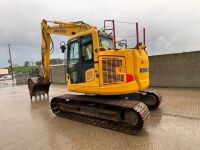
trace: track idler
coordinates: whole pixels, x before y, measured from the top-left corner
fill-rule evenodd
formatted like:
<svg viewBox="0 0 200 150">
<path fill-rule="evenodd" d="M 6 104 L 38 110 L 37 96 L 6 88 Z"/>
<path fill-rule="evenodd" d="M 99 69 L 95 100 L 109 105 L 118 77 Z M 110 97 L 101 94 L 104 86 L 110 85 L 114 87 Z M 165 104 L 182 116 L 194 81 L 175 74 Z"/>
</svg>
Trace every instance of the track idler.
<svg viewBox="0 0 200 150">
<path fill-rule="evenodd" d="M 150 110 L 153 110 L 158 108 L 162 100 L 162 99 L 161 95 L 155 92 L 149 91 L 145 91 L 145 94 L 143 95 L 141 95 L 141 101 L 145 104 L 147 105 Z"/>
<path fill-rule="evenodd" d="M 29 92 L 31 100 L 32 100 L 33 95 L 36 99 L 38 95 L 41 99 L 41 95 L 45 96 L 46 93 L 48 97 L 49 95 L 49 88 L 51 83 L 50 82 L 45 80 L 44 78 L 40 77 L 37 77 L 33 78 L 28 78 L 28 84 Z"/>
<path fill-rule="evenodd" d="M 150 110 L 154 110 L 158 108 L 161 103 L 162 99 L 161 95 L 155 92 L 151 91 L 141 91 L 143 92 L 139 92 L 131 94 L 130 94 L 123 96 L 123 98 L 131 100 L 141 101 L 142 102 L 146 105 L 147 105 Z"/>
</svg>

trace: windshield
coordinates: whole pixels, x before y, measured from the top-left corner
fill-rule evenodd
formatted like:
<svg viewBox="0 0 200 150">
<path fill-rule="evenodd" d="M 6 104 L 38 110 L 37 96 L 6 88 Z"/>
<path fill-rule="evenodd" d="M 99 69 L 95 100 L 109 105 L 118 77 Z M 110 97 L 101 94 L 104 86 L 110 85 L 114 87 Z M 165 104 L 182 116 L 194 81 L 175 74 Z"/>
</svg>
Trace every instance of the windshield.
<svg viewBox="0 0 200 150">
<path fill-rule="evenodd" d="M 111 38 L 105 37 L 100 36 L 99 39 L 100 47 L 106 46 L 104 47 L 106 47 L 110 50 L 113 49 L 113 42 Z"/>
<path fill-rule="evenodd" d="M 69 46 L 69 54 L 68 59 L 69 57 L 69 62 L 70 64 L 74 64 L 78 63 L 79 59 L 79 47 L 77 39 L 76 41 L 71 42 Z"/>
</svg>

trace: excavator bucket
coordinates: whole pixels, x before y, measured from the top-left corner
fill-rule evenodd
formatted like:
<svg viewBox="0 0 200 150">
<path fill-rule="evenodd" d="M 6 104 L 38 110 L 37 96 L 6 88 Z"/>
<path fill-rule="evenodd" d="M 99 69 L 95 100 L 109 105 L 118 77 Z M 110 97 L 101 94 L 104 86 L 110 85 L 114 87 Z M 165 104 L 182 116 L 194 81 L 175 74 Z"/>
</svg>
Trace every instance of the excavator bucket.
<svg viewBox="0 0 200 150">
<path fill-rule="evenodd" d="M 45 96 L 46 93 L 48 97 L 49 95 L 49 88 L 51 83 L 50 82 L 46 82 L 43 78 L 39 77 L 34 77 L 36 78 L 28 78 L 28 84 L 29 92 L 31 100 L 32 100 L 32 98 L 34 95 L 36 99 L 38 95 L 41 99 L 41 95 Z"/>
</svg>

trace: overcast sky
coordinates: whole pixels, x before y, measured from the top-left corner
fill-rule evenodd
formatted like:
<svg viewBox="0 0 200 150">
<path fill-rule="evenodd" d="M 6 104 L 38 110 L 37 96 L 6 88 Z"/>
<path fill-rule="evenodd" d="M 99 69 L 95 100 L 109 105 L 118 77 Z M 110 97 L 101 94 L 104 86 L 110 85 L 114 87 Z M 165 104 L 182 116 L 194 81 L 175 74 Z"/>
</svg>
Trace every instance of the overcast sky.
<svg viewBox="0 0 200 150">
<path fill-rule="evenodd" d="M 147 48 L 150 54 L 152 55 L 200 50 L 200 0 L 156 0 L 152 1 L 148 0 L 101 0 L 97 1 L 93 0 L 20 0 L 1 0 L 0 7 L 0 67 L 8 66 L 8 50 L 6 44 L 11 43 L 13 62 L 15 64 L 23 64 L 25 60 L 34 61 L 41 60 L 40 50 L 41 40 L 40 23 L 43 18 L 50 20 L 73 21 L 77 21 L 81 20 L 97 27 L 102 28 L 104 19 L 114 19 L 118 21 L 133 22 L 137 22 L 146 27 L 147 35 Z M 117 27 L 119 32 L 118 35 L 122 33 L 127 35 L 134 34 L 135 28 L 129 25 L 129 27 L 118 25 Z M 66 39 L 55 36 L 53 38 L 56 46 L 55 51 L 52 57 L 59 57 L 63 58 L 63 54 L 60 53 L 60 49 L 58 49 L 60 40 L 64 40 Z M 129 30 L 133 28 L 133 32 Z"/>
</svg>

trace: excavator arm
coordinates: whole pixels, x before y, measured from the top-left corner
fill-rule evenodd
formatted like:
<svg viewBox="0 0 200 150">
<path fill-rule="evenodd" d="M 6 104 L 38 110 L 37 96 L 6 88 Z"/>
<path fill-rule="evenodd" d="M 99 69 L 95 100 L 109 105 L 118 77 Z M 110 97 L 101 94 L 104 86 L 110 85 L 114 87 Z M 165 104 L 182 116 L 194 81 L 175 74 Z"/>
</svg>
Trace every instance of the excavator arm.
<svg viewBox="0 0 200 150">
<path fill-rule="evenodd" d="M 31 100 L 33 95 L 34 96 L 36 97 L 38 95 L 40 96 L 46 94 L 48 95 L 49 87 L 51 83 L 50 78 L 50 60 L 51 48 L 51 44 L 52 40 L 50 35 L 52 34 L 65 36 L 69 38 L 74 35 L 81 32 L 86 31 L 94 27 L 81 21 L 77 22 L 68 22 L 54 21 L 50 21 L 42 20 L 41 24 L 42 38 L 41 50 L 42 60 L 43 71 L 42 76 L 36 79 L 30 78 L 28 80 L 28 84 L 30 95 Z"/>
<path fill-rule="evenodd" d="M 49 21 L 43 20 L 41 24 L 42 38 L 42 42 L 41 49 L 42 55 L 43 73 L 43 78 L 44 78 L 46 82 L 50 82 L 50 51 L 51 39 L 50 34 L 60 35 L 68 37 L 72 36 L 80 32 L 86 31 L 92 28 L 93 27 L 81 21 L 77 22 L 72 22 L 66 23 L 68 22 L 53 21 Z M 54 25 L 50 26 L 47 24 L 50 23 Z"/>
</svg>

